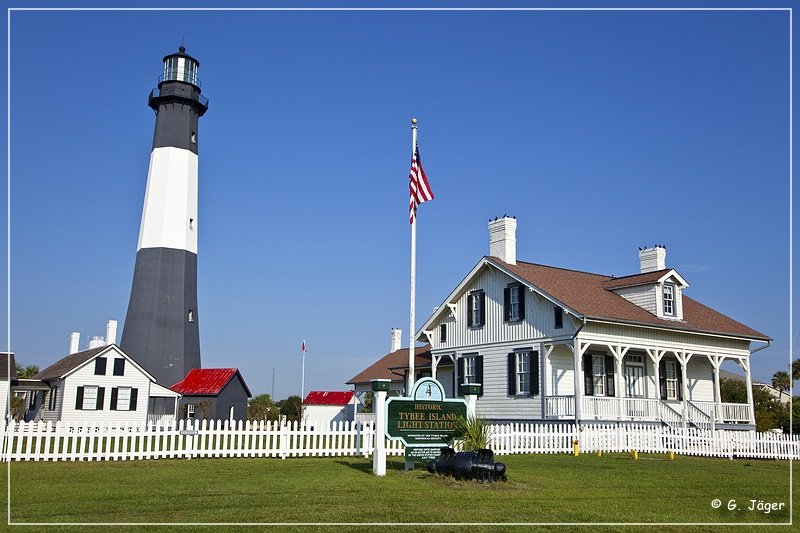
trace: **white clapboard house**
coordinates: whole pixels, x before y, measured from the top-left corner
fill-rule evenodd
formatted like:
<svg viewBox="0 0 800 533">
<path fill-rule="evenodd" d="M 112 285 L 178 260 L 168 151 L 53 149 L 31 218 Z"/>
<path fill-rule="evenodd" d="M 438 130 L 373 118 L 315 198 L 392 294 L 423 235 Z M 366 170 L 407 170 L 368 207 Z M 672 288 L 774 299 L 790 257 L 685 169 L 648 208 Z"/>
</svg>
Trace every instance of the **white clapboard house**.
<svg viewBox="0 0 800 533">
<path fill-rule="evenodd" d="M 44 386 L 32 387 L 28 394 L 28 407 L 25 420 L 61 421 L 68 424 L 77 424 L 111 422 L 122 423 L 167 422 L 175 419 L 179 394 L 157 384 L 152 376 L 115 344 L 108 344 L 69 354 L 38 373 L 32 381 Z"/>
<path fill-rule="evenodd" d="M 747 404 L 722 403 L 720 396 L 719 378 L 722 362 L 732 361 L 743 370 L 747 384 L 751 385 L 750 354 L 769 345 L 772 339 L 684 295 L 690 284 L 675 270 L 665 266 L 666 248 L 659 246 L 639 250 L 640 272 L 622 278 L 516 261 L 516 218 L 503 217 L 489 222 L 490 254 L 480 259 L 419 330 L 415 340 L 430 344 L 430 366 L 419 371 L 445 382 L 482 384 L 482 393 L 477 402 L 477 414 L 493 421 L 556 420 L 646 422 L 671 425 L 739 429 L 755 428 L 750 385 Z"/>
</svg>

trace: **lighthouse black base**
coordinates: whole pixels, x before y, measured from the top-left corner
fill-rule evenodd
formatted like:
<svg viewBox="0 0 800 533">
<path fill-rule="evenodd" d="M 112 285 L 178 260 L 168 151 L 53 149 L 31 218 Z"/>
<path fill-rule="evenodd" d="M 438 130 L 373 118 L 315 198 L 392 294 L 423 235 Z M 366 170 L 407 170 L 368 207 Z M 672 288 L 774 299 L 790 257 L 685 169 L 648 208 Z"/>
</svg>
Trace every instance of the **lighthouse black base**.
<svg viewBox="0 0 800 533">
<path fill-rule="evenodd" d="M 166 248 L 142 248 L 137 254 L 130 300 L 120 346 L 152 375 L 160 385 L 169 386 L 183 379 L 191 368 L 200 368 L 200 355 L 196 289 L 197 255 L 189 251 Z"/>
</svg>

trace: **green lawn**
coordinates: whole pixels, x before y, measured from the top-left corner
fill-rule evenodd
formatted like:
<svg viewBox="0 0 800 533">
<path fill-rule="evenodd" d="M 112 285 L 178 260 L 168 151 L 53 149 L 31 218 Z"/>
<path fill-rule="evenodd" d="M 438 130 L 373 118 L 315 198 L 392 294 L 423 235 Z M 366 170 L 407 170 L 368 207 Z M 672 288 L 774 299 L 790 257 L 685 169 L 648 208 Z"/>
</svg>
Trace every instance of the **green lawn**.
<svg viewBox="0 0 800 533">
<path fill-rule="evenodd" d="M 404 471 L 402 459 L 390 459 L 386 478 L 372 476 L 371 461 L 359 458 L 246 459 L 242 458 L 113 462 L 11 463 L 11 523 L 51 522 L 252 523 L 343 523 L 407 522 L 598 523 L 786 523 L 789 519 L 789 463 L 784 461 L 756 461 L 679 457 L 672 463 L 660 455 L 642 455 L 638 462 L 623 454 L 585 455 L 576 458 L 568 455 L 522 455 L 498 457 L 508 468 L 509 481 L 484 484 L 452 480 L 428 474 L 419 464 L 415 471 Z M 751 500 L 785 504 L 782 510 L 769 513 L 747 510 Z M 452 528 L 422 527 L 414 530 L 500 530 L 508 527 Z M 673 529 L 707 531 L 708 525 Z M 722 509 L 712 509 L 713 499 L 722 500 Z M 739 505 L 735 511 L 726 509 L 732 499 Z M 234 529 L 214 527 L 211 531 Z"/>
</svg>

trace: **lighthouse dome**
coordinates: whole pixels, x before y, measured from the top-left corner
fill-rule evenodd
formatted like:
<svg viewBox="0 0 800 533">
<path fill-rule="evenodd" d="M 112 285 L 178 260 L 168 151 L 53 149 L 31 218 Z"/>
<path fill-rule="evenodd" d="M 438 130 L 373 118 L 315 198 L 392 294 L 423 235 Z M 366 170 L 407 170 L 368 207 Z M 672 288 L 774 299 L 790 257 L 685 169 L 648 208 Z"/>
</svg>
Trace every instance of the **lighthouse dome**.
<svg viewBox="0 0 800 533">
<path fill-rule="evenodd" d="M 199 68 L 199 61 L 186 53 L 184 46 L 179 46 L 179 52 L 167 55 L 163 58 L 164 66 L 164 71 L 158 82 L 178 81 L 191 84 L 199 88 L 201 84 L 197 77 L 197 73 Z"/>
</svg>

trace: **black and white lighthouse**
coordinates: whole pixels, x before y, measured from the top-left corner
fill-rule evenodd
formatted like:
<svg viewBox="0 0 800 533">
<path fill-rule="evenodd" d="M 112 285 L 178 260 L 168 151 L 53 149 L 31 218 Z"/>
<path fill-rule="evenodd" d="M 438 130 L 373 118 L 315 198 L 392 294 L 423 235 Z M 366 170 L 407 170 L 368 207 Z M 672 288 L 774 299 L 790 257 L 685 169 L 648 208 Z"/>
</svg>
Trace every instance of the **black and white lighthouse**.
<svg viewBox="0 0 800 533">
<path fill-rule="evenodd" d="M 198 158 L 198 121 L 208 108 L 208 100 L 201 95 L 200 82 L 197 77 L 199 62 L 185 52 L 183 45 L 178 52 L 163 57 L 163 71 L 156 90 L 151 91 L 148 104 L 157 114 L 145 194 L 132 288 L 120 346 L 155 377 L 159 384 L 169 386 L 182 380 L 192 368 L 200 368 L 199 324 L 197 304 Z"/>
</svg>

